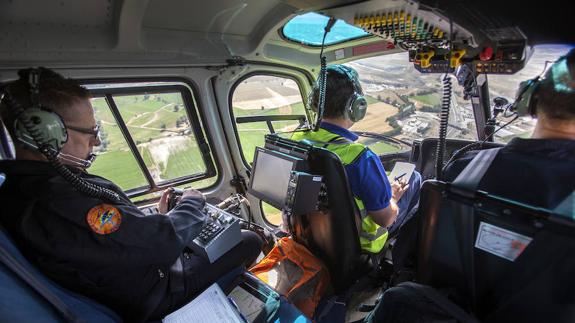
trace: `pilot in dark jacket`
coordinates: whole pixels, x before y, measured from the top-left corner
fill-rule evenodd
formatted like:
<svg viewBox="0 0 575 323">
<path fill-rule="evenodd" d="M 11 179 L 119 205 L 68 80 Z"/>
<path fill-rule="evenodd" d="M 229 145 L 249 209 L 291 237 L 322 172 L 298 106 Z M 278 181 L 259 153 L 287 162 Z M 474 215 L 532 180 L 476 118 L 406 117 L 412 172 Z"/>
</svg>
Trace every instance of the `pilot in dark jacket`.
<svg viewBox="0 0 575 323">
<path fill-rule="evenodd" d="M 243 241 L 213 264 L 191 252 L 187 247 L 199 233 L 206 215 L 202 211 L 206 200 L 201 193 L 191 189 L 185 190 L 181 199 L 171 212 L 146 215 L 131 202 L 118 186 L 101 177 L 88 174 L 85 169 L 90 163 L 86 162 L 94 147 L 100 144 L 93 112 L 87 90 L 51 71 L 44 69 L 40 77 L 40 91 L 39 102 L 61 116 L 68 130 L 68 140 L 62 147 L 59 159 L 73 173 L 87 182 L 116 192 L 120 198 L 115 201 L 92 197 L 80 191 L 61 176 L 42 154 L 16 141 L 16 160 L 0 161 L 0 171 L 6 174 L 6 180 L 0 191 L 0 222 L 8 231 L 26 256 L 49 277 L 63 286 L 92 298 L 114 309 L 128 321 L 139 321 L 147 319 L 159 319 L 182 306 L 203 289 L 227 272 L 240 265 L 249 266 L 261 251 L 261 242 L 255 233 L 242 232 Z M 9 125 L 15 122 L 4 103 L 0 108 L 4 122 Z M 166 212 L 168 189 L 160 199 L 159 210 Z M 16 94 L 18 85 L 27 91 L 26 76 L 16 82 Z"/>
<path fill-rule="evenodd" d="M 568 54 L 558 60 L 541 79 L 530 83 L 532 94 L 526 86 L 518 91 L 524 93 L 516 102 L 529 102 L 524 112 L 538 118 L 531 138 L 515 138 L 500 150 L 487 171 L 479 183 L 478 189 L 537 207 L 542 207 L 552 210 L 556 208 L 575 191 L 575 49 L 572 49 Z M 444 177 L 445 181 L 453 181 L 473 159 L 477 155 L 477 151 L 472 151 L 446 166 Z M 527 94 L 531 96 L 529 101 L 526 98 Z"/>
</svg>

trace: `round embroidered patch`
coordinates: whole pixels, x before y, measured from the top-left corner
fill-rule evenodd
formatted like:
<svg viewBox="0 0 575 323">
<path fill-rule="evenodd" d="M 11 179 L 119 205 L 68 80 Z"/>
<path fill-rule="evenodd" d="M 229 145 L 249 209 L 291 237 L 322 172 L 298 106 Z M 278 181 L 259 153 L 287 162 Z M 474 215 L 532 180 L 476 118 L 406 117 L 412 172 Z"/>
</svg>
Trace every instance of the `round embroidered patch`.
<svg viewBox="0 0 575 323">
<path fill-rule="evenodd" d="M 122 218 L 121 214 L 118 209 L 113 206 L 106 204 L 102 204 L 93 207 L 87 214 L 86 218 L 87 222 L 92 230 L 97 233 L 103 235 L 112 233 L 116 231 L 119 227 L 121 223 Z"/>
</svg>

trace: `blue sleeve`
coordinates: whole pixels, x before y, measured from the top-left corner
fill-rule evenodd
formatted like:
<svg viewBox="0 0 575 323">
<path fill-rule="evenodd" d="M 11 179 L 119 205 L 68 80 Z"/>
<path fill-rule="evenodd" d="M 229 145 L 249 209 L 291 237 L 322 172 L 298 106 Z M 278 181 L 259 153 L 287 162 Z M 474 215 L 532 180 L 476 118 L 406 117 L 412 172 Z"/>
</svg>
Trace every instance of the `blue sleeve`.
<svg viewBox="0 0 575 323">
<path fill-rule="evenodd" d="M 389 206 L 391 195 L 391 187 L 383 166 L 378 156 L 367 148 L 354 162 L 346 166 L 346 170 L 352 191 L 355 196 L 362 200 L 367 211 L 374 211 L 383 209 Z"/>
</svg>

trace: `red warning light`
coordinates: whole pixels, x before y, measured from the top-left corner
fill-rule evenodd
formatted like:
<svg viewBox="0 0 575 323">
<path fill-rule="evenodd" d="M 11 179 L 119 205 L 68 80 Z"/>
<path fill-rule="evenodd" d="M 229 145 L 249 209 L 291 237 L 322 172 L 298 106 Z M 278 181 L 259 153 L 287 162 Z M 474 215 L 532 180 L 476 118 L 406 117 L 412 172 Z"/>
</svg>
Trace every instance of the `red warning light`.
<svg viewBox="0 0 575 323">
<path fill-rule="evenodd" d="M 480 60 L 483 61 L 487 61 L 491 59 L 493 55 L 493 48 L 491 47 L 485 47 L 481 53 L 480 54 Z"/>
</svg>

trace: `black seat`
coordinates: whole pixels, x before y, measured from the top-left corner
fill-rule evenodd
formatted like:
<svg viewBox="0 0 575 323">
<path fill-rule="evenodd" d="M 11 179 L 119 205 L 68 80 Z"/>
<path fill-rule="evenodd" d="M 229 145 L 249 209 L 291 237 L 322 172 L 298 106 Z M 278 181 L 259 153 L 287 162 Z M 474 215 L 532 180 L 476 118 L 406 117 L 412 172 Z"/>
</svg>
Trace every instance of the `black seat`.
<svg viewBox="0 0 575 323">
<path fill-rule="evenodd" d="M 420 205 L 419 246 L 416 277 L 417 282 L 450 291 L 460 305 L 471 310 L 479 319 L 489 321 L 500 321 L 512 319 L 516 321 L 572 321 L 575 317 L 575 277 L 575 223 L 548 210 L 532 207 L 479 191 L 472 198 L 453 192 L 449 184 L 437 181 L 426 181 L 422 187 Z"/>
<path fill-rule="evenodd" d="M 330 272 L 333 286 L 336 292 L 344 291 L 348 287 L 361 275 L 366 271 L 361 269 L 367 259 L 363 257 L 359 242 L 358 229 L 360 222 L 359 211 L 353 199 L 345 170 L 338 156 L 328 150 L 269 135 L 266 139 L 266 148 L 280 150 L 285 153 L 294 149 L 303 149 L 307 151 L 310 173 L 323 176 L 326 187 L 329 204 L 326 212 L 318 211 L 302 215 L 297 215 L 294 219 L 294 238 L 308 247 L 314 254 L 322 259 Z"/>
</svg>

